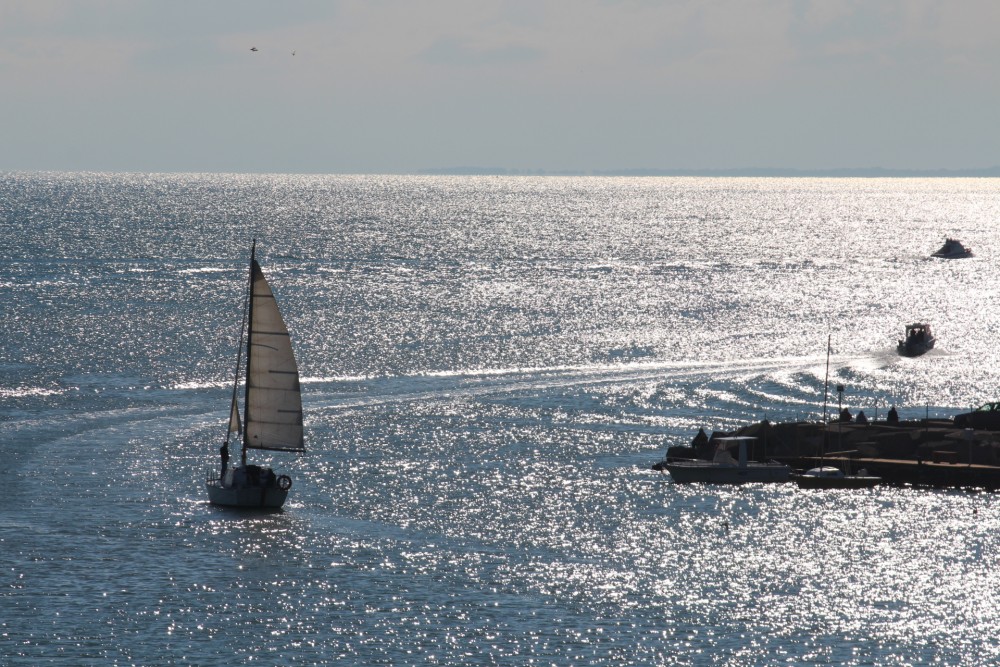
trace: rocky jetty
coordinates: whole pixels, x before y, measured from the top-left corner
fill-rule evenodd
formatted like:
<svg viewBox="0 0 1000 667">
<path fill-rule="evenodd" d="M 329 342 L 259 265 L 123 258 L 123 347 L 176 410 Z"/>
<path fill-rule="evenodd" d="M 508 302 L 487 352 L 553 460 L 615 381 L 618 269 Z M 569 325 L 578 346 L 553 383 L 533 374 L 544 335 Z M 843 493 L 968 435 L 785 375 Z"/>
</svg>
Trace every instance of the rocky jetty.
<svg viewBox="0 0 1000 667">
<path fill-rule="evenodd" d="M 813 468 L 821 458 L 828 464 L 855 469 L 863 467 L 891 483 L 939 486 L 967 486 L 1000 489 L 1000 431 L 957 429 L 951 420 L 928 419 L 907 421 L 852 421 L 772 423 L 765 421 L 748 425 L 730 433 L 715 432 L 710 437 L 701 429 L 689 445 L 669 447 L 666 459 L 711 459 L 716 449 L 715 439 L 727 436 L 750 436 L 756 438 L 749 458 L 755 460 L 778 460 L 798 469 Z M 661 470 L 662 463 L 653 467 Z"/>
</svg>

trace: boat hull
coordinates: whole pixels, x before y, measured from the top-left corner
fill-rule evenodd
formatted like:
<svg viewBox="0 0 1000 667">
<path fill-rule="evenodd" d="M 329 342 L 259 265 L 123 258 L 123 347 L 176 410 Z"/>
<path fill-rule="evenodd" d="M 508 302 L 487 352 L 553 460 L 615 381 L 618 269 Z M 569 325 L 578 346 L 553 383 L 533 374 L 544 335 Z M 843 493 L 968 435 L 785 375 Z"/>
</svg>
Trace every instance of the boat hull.
<svg viewBox="0 0 1000 667">
<path fill-rule="evenodd" d="M 211 504 L 229 507 L 274 509 L 281 508 L 287 497 L 291 484 L 291 478 L 286 475 L 276 476 L 272 469 L 255 465 L 248 465 L 228 469 L 222 479 L 210 475 L 206 480 L 206 486 Z"/>
<path fill-rule="evenodd" d="M 901 342 L 898 344 L 897 351 L 901 356 L 912 357 L 923 355 L 934 347 L 935 341 L 936 340 L 932 339 L 928 341 L 919 343 L 915 342 Z"/>
<path fill-rule="evenodd" d="M 960 241 L 951 238 L 947 238 L 943 246 L 938 250 L 932 254 L 934 258 L 953 259 L 971 257 L 973 254 L 971 250 L 963 245 Z"/>
<path fill-rule="evenodd" d="M 791 474 L 790 466 L 774 463 L 748 464 L 744 466 L 737 466 L 719 465 L 708 462 L 678 462 L 663 465 L 670 473 L 674 481 L 678 483 L 705 483 L 728 484 L 761 483 L 779 483 L 789 481 Z"/>
<path fill-rule="evenodd" d="M 287 497 L 288 492 L 277 487 L 225 487 L 217 482 L 208 482 L 206 485 L 210 503 L 221 506 L 243 508 L 277 509 L 282 507 Z"/>
</svg>

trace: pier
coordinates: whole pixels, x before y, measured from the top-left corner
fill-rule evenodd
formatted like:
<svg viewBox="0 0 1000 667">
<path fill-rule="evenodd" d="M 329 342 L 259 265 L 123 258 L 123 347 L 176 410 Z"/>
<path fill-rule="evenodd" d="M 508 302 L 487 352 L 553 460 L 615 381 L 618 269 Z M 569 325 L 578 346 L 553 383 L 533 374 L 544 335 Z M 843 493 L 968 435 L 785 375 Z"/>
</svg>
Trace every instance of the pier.
<svg viewBox="0 0 1000 667">
<path fill-rule="evenodd" d="M 821 465 L 837 466 L 846 472 L 856 472 L 862 469 L 882 478 L 886 484 L 922 486 L 941 488 L 976 488 L 1000 491 L 1000 432 L 956 428 L 951 420 L 926 419 L 894 422 L 814 422 L 772 423 L 765 421 L 748 425 L 731 433 L 713 433 L 710 438 L 702 430 L 688 446 L 673 446 L 668 449 L 666 458 L 689 458 L 710 459 L 714 452 L 716 439 L 726 436 L 751 436 L 757 439 L 750 455 L 753 460 L 776 460 L 802 470 Z"/>
</svg>

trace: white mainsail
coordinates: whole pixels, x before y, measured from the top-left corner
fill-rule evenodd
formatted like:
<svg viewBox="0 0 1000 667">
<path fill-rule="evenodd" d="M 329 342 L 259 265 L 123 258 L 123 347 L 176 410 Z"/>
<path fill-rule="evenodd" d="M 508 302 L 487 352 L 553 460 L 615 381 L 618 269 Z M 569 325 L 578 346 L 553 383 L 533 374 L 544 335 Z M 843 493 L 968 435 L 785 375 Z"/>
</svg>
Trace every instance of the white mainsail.
<svg viewBox="0 0 1000 667">
<path fill-rule="evenodd" d="M 251 270 L 251 319 L 249 326 L 244 443 L 246 448 L 300 452 L 304 451 L 302 407 L 298 372 L 288 331 L 280 313 L 272 291 L 258 263 L 254 259 Z"/>
</svg>

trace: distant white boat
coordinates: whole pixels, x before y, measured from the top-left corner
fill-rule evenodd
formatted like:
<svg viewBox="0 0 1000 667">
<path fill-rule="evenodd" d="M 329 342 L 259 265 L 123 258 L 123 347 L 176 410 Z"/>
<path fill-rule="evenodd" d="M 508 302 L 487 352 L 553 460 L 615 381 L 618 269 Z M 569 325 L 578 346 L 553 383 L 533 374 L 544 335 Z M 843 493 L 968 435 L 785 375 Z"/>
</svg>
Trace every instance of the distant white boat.
<svg viewBox="0 0 1000 667">
<path fill-rule="evenodd" d="M 972 251 L 956 239 L 951 238 L 947 238 L 942 247 L 932 254 L 932 257 L 949 259 L 970 257 L 973 255 Z"/>
<path fill-rule="evenodd" d="M 831 466 L 823 466 L 810 469 L 801 474 L 792 476 L 799 488 L 812 489 L 852 489 L 871 488 L 881 483 L 882 479 L 876 476 L 870 475 L 863 469 L 856 474 L 846 474 L 838 468 Z"/>
<path fill-rule="evenodd" d="M 231 402 L 229 421 L 224 444 L 220 449 L 221 467 L 209 475 L 206 484 L 210 502 L 217 505 L 246 508 L 281 508 L 286 499 L 293 480 L 287 475 L 276 475 L 272 468 L 247 464 L 247 449 L 295 452 L 304 452 L 302 407 L 298 372 L 287 328 L 282 318 L 274 295 L 255 257 L 255 240 L 251 250 L 249 285 L 237 358 L 237 367 Z M 241 421 L 237 398 L 244 339 L 246 344 L 244 415 Z M 242 441 L 240 464 L 229 467 L 229 441 L 233 433 L 239 433 Z"/>
<path fill-rule="evenodd" d="M 716 451 L 712 461 L 693 460 L 668 462 L 663 465 L 670 473 L 676 483 L 707 483 L 736 484 L 756 482 L 786 482 L 790 479 L 791 471 L 789 466 L 776 462 L 748 462 L 747 445 L 757 438 L 745 436 L 718 438 Z M 734 459 L 728 448 L 734 445 L 738 447 L 738 459 Z"/>
</svg>

